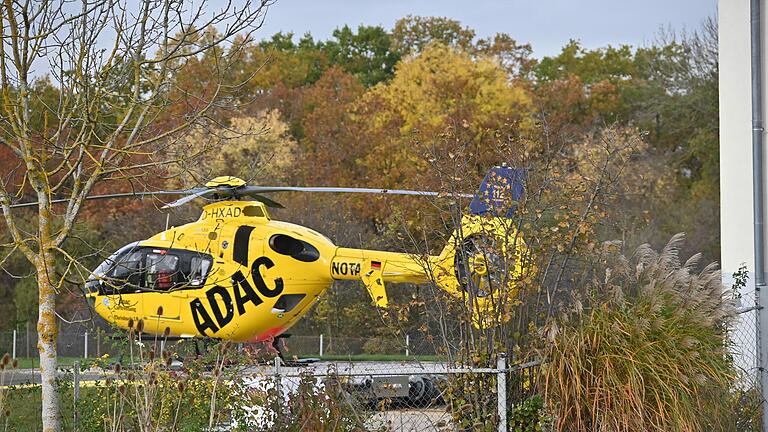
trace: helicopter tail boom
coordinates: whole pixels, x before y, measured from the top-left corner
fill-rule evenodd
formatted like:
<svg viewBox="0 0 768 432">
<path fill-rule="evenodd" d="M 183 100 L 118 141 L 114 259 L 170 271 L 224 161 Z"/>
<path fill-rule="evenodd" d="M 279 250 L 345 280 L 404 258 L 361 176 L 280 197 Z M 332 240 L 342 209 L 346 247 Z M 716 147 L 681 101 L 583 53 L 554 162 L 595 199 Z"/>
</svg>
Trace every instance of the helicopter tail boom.
<svg viewBox="0 0 768 432">
<path fill-rule="evenodd" d="M 336 254 L 331 263 L 331 278 L 338 280 L 359 280 L 364 283 L 377 306 L 386 307 L 388 303 L 385 287 L 385 283 L 424 283 L 430 281 L 429 272 L 427 268 L 428 260 L 411 254 L 348 248 L 338 248 Z"/>
<path fill-rule="evenodd" d="M 438 256 L 421 256 L 410 254 L 347 248 L 338 248 L 331 264 L 331 278 L 338 280 L 361 280 L 367 288 L 376 305 L 386 308 L 388 301 L 384 283 L 423 283 L 431 281 L 454 297 L 465 299 L 478 306 L 484 313 L 490 311 L 496 294 L 503 292 L 505 296 L 514 296 L 517 292 L 516 284 L 522 272 L 521 255 L 525 245 L 516 228 L 516 222 L 512 217 L 524 192 L 527 175 L 527 169 L 512 168 L 504 164 L 492 168 L 488 171 L 470 205 L 470 214 L 465 215 L 444 248 Z"/>
<path fill-rule="evenodd" d="M 472 215 L 465 215 L 460 226 L 455 231 L 439 255 L 426 257 L 411 254 L 348 248 L 338 248 L 331 264 L 330 272 L 333 279 L 362 281 L 377 306 L 386 307 L 388 302 L 385 286 L 389 283 L 426 283 L 432 281 L 439 287 L 454 297 L 469 299 L 485 308 L 491 299 L 489 293 L 498 291 L 502 286 L 511 288 L 504 291 L 513 295 L 517 291 L 509 285 L 522 273 L 520 255 L 525 246 L 512 220 L 507 218 Z"/>
</svg>

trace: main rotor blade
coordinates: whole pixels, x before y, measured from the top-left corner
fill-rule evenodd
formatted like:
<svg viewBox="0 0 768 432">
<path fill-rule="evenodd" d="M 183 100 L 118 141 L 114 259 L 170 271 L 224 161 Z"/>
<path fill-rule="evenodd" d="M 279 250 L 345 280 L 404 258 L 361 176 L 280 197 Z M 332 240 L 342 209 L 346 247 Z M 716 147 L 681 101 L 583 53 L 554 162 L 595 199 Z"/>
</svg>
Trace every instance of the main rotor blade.
<svg viewBox="0 0 768 432">
<path fill-rule="evenodd" d="M 193 189 L 189 190 L 156 191 L 150 192 L 132 192 L 86 196 L 84 200 L 98 200 L 122 198 L 140 198 L 150 196 L 156 196 L 179 195 L 183 194 L 194 193 L 198 189 Z M 20 208 L 36 206 L 40 203 L 36 201 L 34 202 L 21 203 L 15 204 L 11 204 L 9 208 Z M 56 199 L 51 201 L 51 204 L 59 204 L 68 202 L 71 200 L 67 198 L 68 199 Z"/>
<path fill-rule="evenodd" d="M 180 206 L 186 203 L 191 201 L 196 198 L 203 196 L 207 194 L 216 192 L 216 189 L 204 188 L 206 189 L 198 190 L 191 194 L 185 196 L 177 200 L 167 204 L 160 208 L 164 209 L 171 208 Z"/>
<path fill-rule="evenodd" d="M 244 195 L 251 196 L 271 207 L 284 208 L 281 204 L 258 194 L 276 192 L 306 192 L 329 193 L 369 193 L 374 194 L 449 197 L 474 198 L 471 194 L 391 189 L 369 188 L 333 187 L 306 187 L 284 186 L 246 186 L 233 189 L 236 195 Z M 177 207 L 209 193 L 224 192 L 216 189 L 206 188 L 195 188 L 191 189 L 142 192 L 132 192 L 87 196 L 84 200 L 97 200 L 127 198 L 141 198 L 151 196 L 162 196 L 187 195 L 162 207 L 167 208 Z M 21 208 L 37 206 L 38 202 L 10 204 L 10 208 Z M 70 199 L 56 199 L 51 201 L 51 205 L 65 203 Z"/>
<path fill-rule="evenodd" d="M 273 208 L 285 208 L 283 205 L 262 195 L 249 192 L 242 194 L 243 195 L 249 196 L 263 203 L 267 206 Z"/>
<path fill-rule="evenodd" d="M 451 197 L 474 198 L 472 194 L 434 192 L 432 191 L 421 191 L 393 189 L 365 188 L 335 187 L 304 187 L 282 186 L 248 186 L 242 189 L 248 192 L 270 193 L 271 192 L 283 192 L 287 191 L 304 192 L 333 193 L 365 193 L 395 195 L 406 195 Z"/>
</svg>

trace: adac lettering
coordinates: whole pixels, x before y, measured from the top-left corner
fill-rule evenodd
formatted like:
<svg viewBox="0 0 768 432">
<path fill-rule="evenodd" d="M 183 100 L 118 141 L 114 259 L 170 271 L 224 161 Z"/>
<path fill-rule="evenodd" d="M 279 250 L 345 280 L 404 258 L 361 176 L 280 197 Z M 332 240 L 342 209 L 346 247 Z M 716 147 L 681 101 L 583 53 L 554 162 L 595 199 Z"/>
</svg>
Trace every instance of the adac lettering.
<svg viewBox="0 0 768 432">
<path fill-rule="evenodd" d="M 216 208 L 209 210 L 203 212 L 203 219 L 214 218 L 218 219 L 229 218 L 235 218 L 241 216 L 242 212 L 242 209 L 238 207 L 228 207 L 226 208 Z"/>
<path fill-rule="evenodd" d="M 274 288 L 270 288 L 264 280 L 261 274 L 261 267 L 268 269 L 273 267 L 274 263 L 267 257 L 260 257 L 253 261 L 251 268 L 251 276 L 255 289 L 241 271 L 236 271 L 232 276 L 232 295 L 227 288 L 216 285 L 206 291 L 207 308 L 202 299 L 195 299 L 190 302 L 190 306 L 194 323 L 200 335 L 212 335 L 231 322 L 234 317 L 235 312 L 239 315 L 246 314 L 250 302 L 253 308 L 263 303 L 262 297 L 273 298 L 281 294 L 284 286 L 282 278 L 273 279 Z M 210 330 L 210 334 L 205 333 Z"/>
<path fill-rule="evenodd" d="M 340 263 L 334 262 L 332 264 L 332 273 L 336 275 L 345 275 L 356 276 L 360 274 L 361 264 L 353 262 L 348 263 L 344 262 Z"/>
</svg>

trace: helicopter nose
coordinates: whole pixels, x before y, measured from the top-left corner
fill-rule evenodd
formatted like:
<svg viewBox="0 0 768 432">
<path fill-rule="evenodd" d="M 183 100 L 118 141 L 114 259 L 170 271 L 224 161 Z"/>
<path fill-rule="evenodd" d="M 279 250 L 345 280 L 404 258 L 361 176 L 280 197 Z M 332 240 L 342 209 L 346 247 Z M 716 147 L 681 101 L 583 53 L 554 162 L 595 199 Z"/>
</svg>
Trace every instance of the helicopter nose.
<svg viewBox="0 0 768 432">
<path fill-rule="evenodd" d="M 91 296 L 97 293 L 98 291 L 99 282 L 96 277 L 91 276 L 86 282 L 84 286 L 86 293 L 86 295 L 92 298 Z"/>
<path fill-rule="evenodd" d="M 99 264 L 91 273 L 85 283 L 84 287 L 87 293 L 95 294 L 99 292 L 102 284 L 102 280 L 114 262 L 111 256 Z"/>
</svg>

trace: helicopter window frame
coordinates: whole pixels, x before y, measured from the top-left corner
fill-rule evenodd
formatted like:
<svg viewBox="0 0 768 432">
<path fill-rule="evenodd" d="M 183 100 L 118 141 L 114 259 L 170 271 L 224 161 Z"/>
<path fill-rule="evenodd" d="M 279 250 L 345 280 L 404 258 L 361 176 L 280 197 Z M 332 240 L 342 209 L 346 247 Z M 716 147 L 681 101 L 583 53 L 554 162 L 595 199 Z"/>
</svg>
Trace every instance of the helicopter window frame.
<svg viewBox="0 0 768 432">
<path fill-rule="evenodd" d="M 101 286 L 104 291 L 123 294 L 147 292 L 170 292 L 189 289 L 198 289 L 204 287 L 213 265 L 213 257 L 207 253 L 184 249 L 146 246 L 136 246 L 119 252 L 106 260 L 110 262 L 109 268 L 104 274 Z M 123 263 L 137 263 L 130 266 L 133 271 L 116 275 L 115 271 L 123 267 L 128 267 Z M 125 257 L 132 257 L 130 262 Z M 157 268 L 164 263 L 165 267 Z M 159 276 L 160 271 L 165 274 Z M 159 270 L 149 271 L 153 268 Z"/>
<path fill-rule="evenodd" d="M 113 291 L 132 292 L 141 286 L 141 277 L 144 272 L 144 259 L 141 249 L 137 248 L 131 248 L 120 253 L 110 260 L 112 264 L 105 274 Z M 128 289 L 118 287 L 118 285 L 122 285 Z M 120 270 L 119 274 L 115 273 Z"/>
</svg>

